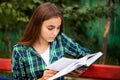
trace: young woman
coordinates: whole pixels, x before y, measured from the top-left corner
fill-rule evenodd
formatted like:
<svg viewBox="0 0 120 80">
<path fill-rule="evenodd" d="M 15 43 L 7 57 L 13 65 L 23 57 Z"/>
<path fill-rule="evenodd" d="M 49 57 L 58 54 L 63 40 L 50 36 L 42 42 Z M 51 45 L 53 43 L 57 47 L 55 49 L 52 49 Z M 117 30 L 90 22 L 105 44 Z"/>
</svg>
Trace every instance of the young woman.
<svg viewBox="0 0 120 80">
<path fill-rule="evenodd" d="M 48 2 L 41 4 L 34 12 L 29 22 L 21 39 L 14 47 L 13 45 L 12 58 L 12 67 L 13 79 L 20 80 L 45 80 L 54 75 L 55 73 L 56 75 L 56 71 L 46 69 L 46 66 L 56 61 L 62 57 L 66 55 L 69 55 L 74 57 L 75 58 L 79 58 L 86 55 L 88 52 L 89 54 L 89 50 L 83 47 L 82 47 L 77 43 L 68 37 L 62 32 L 63 30 L 63 19 L 62 15 L 60 11 L 56 6 L 55 4 Z M 57 80 L 63 80 L 63 77 L 61 77 Z"/>
</svg>

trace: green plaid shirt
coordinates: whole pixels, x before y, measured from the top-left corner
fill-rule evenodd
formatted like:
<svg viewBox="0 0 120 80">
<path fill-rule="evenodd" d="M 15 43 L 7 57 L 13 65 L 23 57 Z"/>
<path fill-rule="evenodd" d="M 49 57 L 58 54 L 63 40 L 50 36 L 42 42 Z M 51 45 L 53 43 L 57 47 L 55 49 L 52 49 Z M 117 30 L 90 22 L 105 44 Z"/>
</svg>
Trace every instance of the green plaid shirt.
<svg viewBox="0 0 120 80">
<path fill-rule="evenodd" d="M 13 79 L 20 80 L 36 80 L 41 77 L 42 77 L 44 69 L 45 70 L 46 70 L 46 66 L 47 66 L 43 59 L 42 58 L 36 51 L 32 46 L 26 46 L 18 44 L 17 44 L 13 47 L 12 56 L 12 67 Z M 50 43 L 50 58 L 49 62 L 50 64 L 64 56 L 67 55 L 77 58 L 79 58 L 86 55 L 86 54 L 90 52 L 89 49 L 87 49 L 83 47 L 82 47 L 77 43 L 65 35 L 65 34 L 62 33 L 58 35 L 54 41 Z"/>
</svg>

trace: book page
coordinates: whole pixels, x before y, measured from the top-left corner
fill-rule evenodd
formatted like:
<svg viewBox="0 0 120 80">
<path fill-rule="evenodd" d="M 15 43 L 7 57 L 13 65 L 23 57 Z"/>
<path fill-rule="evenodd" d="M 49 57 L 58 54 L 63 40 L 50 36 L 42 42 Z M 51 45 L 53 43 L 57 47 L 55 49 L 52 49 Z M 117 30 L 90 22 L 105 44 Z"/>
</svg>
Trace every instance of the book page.
<svg viewBox="0 0 120 80">
<path fill-rule="evenodd" d="M 59 77 L 67 74 L 71 72 L 81 66 L 84 66 L 82 64 L 78 64 L 77 60 L 76 62 L 71 64 L 65 68 L 60 71 L 52 77 L 51 77 L 47 80 L 53 80 Z"/>
<path fill-rule="evenodd" d="M 59 71 L 58 73 L 57 73 L 52 77 L 47 80 L 52 80 L 64 75 L 68 74 L 69 73 L 74 70 L 83 66 L 87 66 L 88 67 L 89 66 L 99 58 L 102 54 L 101 52 L 97 52 L 99 53 L 90 54 L 83 57 L 79 59 L 74 59 L 66 58 L 64 57 L 55 62 L 47 67 L 49 69 Z"/>
<path fill-rule="evenodd" d="M 52 77 L 47 80 L 52 80 L 64 75 L 65 75 L 78 68 L 79 67 L 83 66 L 86 62 L 87 58 L 86 57 L 82 57 L 84 58 L 76 59 L 75 61 L 68 65 L 64 68 L 60 69 L 62 70 L 60 71 Z M 64 58 L 64 61 L 66 59 L 67 60 L 67 58 Z M 65 61 L 61 63 L 67 62 L 67 61 Z M 63 60 L 62 58 L 60 61 Z M 73 58 L 73 60 L 74 60 L 74 59 Z M 56 67 L 55 66 L 55 68 L 56 68 Z"/>
<path fill-rule="evenodd" d="M 88 57 L 86 64 L 86 66 L 89 66 L 99 58 L 99 57 L 103 55 L 103 53 L 99 52 L 97 53 L 95 53 L 91 55 L 90 53 L 91 56 Z"/>
<path fill-rule="evenodd" d="M 76 59 L 72 59 L 63 57 L 63 58 L 60 59 L 52 64 L 47 66 L 47 69 L 55 70 L 56 71 L 60 71 L 65 68 L 69 65 L 75 62 L 76 61 L 78 60 Z"/>
</svg>

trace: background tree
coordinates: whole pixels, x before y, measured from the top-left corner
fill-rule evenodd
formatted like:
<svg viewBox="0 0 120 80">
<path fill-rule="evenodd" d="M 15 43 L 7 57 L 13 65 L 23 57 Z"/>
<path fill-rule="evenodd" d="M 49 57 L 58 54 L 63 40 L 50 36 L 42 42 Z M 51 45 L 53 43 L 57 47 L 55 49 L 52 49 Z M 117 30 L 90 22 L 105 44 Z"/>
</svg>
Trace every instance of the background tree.
<svg viewBox="0 0 120 80">
<path fill-rule="evenodd" d="M 64 31 L 67 35 L 76 40 L 83 46 L 86 46 L 91 49 L 92 53 L 95 52 L 100 51 L 103 41 L 103 37 L 104 29 L 107 13 L 106 14 L 107 9 L 106 4 L 107 4 L 109 0 L 18 0 L 0 0 L 0 46 L 0 54 L 3 54 L 4 52 L 5 56 L 1 55 L 3 57 L 10 57 L 11 49 L 14 44 L 19 40 L 27 23 L 35 8 L 40 4 L 47 1 L 53 2 L 58 5 L 58 6 L 61 10 L 63 14 L 65 22 L 64 24 L 65 28 Z M 115 32 L 110 29 L 110 36 L 108 36 L 108 50 L 107 48 L 108 53 L 107 57 L 109 56 L 108 60 L 109 59 L 113 60 L 112 59 L 111 55 L 113 55 L 111 51 L 114 48 L 116 51 L 114 57 L 114 58 L 118 57 L 116 58 L 118 59 L 114 59 L 117 65 L 118 63 L 119 65 L 119 51 L 120 47 L 118 44 L 112 45 L 110 45 L 114 42 L 119 41 L 119 38 L 115 38 L 118 36 L 116 35 L 114 36 L 114 40 L 115 41 L 111 42 L 112 38 L 111 32 Z M 118 7 L 117 5 L 113 11 L 118 14 L 112 17 L 116 17 L 117 16 L 116 20 L 114 19 L 116 22 L 115 24 L 119 25 L 120 24 L 116 24 L 120 21 L 119 18 L 119 4 Z M 120 1 L 118 0 L 114 0 L 114 4 L 116 5 L 120 3 Z M 116 31 L 120 30 L 117 28 L 119 27 L 114 28 L 117 29 Z M 108 62 L 105 63 L 109 63 L 109 60 Z M 111 25 L 110 23 L 111 27 L 113 24 Z M 119 32 L 116 33 L 119 34 Z M 111 20 L 112 22 L 112 19 Z"/>
<path fill-rule="evenodd" d="M 110 30 L 111 19 L 113 12 L 114 5 L 113 1 L 115 0 L 109 0 L 108 2 L 107 9 L 107 13 L 106 11 L 107 15 L 107 18 L 104 30 L 103 41 L 102 47 L 102 51 L 104 54 L 102 58 L 100 59 L 100 63 L 105 64 L 107 54 L 107 50 L 108 38 Z"/>
</svg>

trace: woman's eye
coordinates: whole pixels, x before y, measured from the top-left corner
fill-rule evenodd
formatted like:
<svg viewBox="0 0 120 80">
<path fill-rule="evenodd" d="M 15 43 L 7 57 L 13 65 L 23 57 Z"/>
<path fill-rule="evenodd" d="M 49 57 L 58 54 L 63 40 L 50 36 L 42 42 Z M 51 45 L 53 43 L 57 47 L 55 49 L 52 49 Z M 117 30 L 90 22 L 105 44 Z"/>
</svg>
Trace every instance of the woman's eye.
<svg viewBox="0 0 120 80">
<path fill-rule="evenodd" d="M 49 27 L 48 30 L 53 30 L 53 28 L 51 27 Z"/>
<path fill-rule="evenodd" d="M 61 27 L 56 28 L 59 30 L 60 28 Z"/>
</svg>

